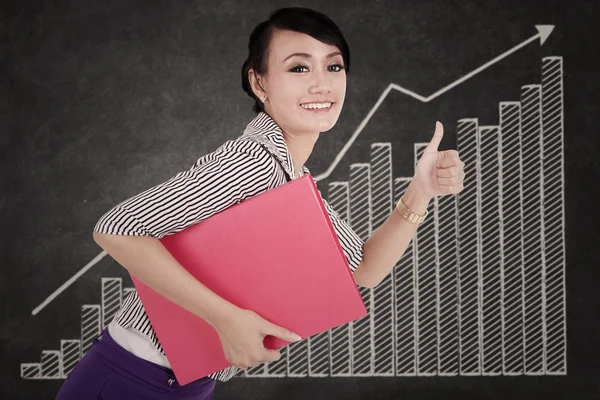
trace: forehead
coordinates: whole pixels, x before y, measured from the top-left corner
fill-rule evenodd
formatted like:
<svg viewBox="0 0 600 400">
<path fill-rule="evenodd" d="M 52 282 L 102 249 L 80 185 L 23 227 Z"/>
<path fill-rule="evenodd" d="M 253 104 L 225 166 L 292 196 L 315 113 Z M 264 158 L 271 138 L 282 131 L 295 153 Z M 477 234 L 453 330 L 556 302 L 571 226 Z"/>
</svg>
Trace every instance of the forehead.
<svg viewBox="0 0 600 400">
<path fill-rule="evenodd" d="M 306 34 L 293 31 L 283 30 L 276 30 L 271 39 L 269 55 L 269 59 L 275 62 L 281 62 L 292 53 L 307 53 L 317 58 L 324 58 L 329 54 L 340 51 L 337 46 L 326 44 Z"/>
</svg>

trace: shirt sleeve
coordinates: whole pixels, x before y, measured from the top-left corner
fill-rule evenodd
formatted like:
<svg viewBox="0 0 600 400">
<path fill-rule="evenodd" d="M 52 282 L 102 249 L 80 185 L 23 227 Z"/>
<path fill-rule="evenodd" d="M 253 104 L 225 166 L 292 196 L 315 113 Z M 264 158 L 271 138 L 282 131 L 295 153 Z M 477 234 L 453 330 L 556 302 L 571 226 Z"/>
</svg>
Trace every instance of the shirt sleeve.
<svg viewBox="0 0 600 400">
<path fill-rule="evenodd" d="M 101 233 L 140 236 L 149 236 L 160 238 L 180 231 L 246 199 L 269 189 L 273 182 L 276 169 L 276 162 L 271 155 L 257 143 L 252 141 L 246 141 L 232 146 L 224 146 L 209 155 L 204 163 L 195 163 L 190 170 L 180 172 L 165 182 L 150 188 L 118 204 L 102 216 L 95 225 L 94 231 Z"/>
<path fill-rule="evenodd" d="M 363 254 L 364 242 L 348 224 L 345 220 L 342 219 L 339 215 L 322 196 L 322 195 L 319 189 L 319 194 L 322 199 L 339 241 L 350 268 L 353 274 L 363 259 Z"/>
</svg>

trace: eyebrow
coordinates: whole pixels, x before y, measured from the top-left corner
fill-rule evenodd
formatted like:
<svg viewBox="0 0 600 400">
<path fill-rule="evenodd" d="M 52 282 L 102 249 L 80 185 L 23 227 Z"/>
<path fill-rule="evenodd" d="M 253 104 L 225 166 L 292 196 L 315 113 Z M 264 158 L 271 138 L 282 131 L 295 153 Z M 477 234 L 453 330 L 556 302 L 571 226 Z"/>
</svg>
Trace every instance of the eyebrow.
<svg viewBox="0 0 600 400">
<path fill-rule="evenodd" d="M 310 54 L 306 53 L 293 53 L 284 59 L 283 62 L 284 62 L 291 58 L 295 56 L 297 56 L 305 58 L 312 58 L 312 56 Z M 341 52 L 334 52 L 326 56 L 327 60 L 328 59 L 332 58 L 338 55 L 342 55 Z"/>
</svg>

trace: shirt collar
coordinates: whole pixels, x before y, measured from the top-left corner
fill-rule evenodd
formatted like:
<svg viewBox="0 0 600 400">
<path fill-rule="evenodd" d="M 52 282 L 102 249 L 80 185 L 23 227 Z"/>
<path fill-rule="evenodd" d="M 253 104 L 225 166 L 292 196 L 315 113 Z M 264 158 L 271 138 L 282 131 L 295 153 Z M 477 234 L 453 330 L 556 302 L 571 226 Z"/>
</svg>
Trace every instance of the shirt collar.
<svg viewBox="0 0 600 400">
<path fill-rule="evenodd" d="M 245 136 L 251 136 L 253 139 L 261 141 L 280 162 L 291 180 L 295 175 L 291 155 L 285 141 L 283 133 L 281 129 L 275 121 L 265 112 L 260 112 L 247 126 L 243 134 Z M 303 173 L 308 173 L 306 167 L 302 167 Z"/>
</svg>

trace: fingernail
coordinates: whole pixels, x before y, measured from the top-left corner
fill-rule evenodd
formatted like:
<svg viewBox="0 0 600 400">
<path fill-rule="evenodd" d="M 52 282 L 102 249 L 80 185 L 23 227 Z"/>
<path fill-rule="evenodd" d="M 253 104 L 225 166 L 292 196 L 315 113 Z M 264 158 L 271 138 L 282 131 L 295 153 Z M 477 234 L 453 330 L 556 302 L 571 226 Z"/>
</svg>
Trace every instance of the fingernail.
<svg viewBox="0 0 600 400">
<path fill-rule="evenodd" d="M 294 342 L 296 342 L 302 340 L 302 337 L 296 334 L 292 334 L 292 338 Z"/>
</svg>

